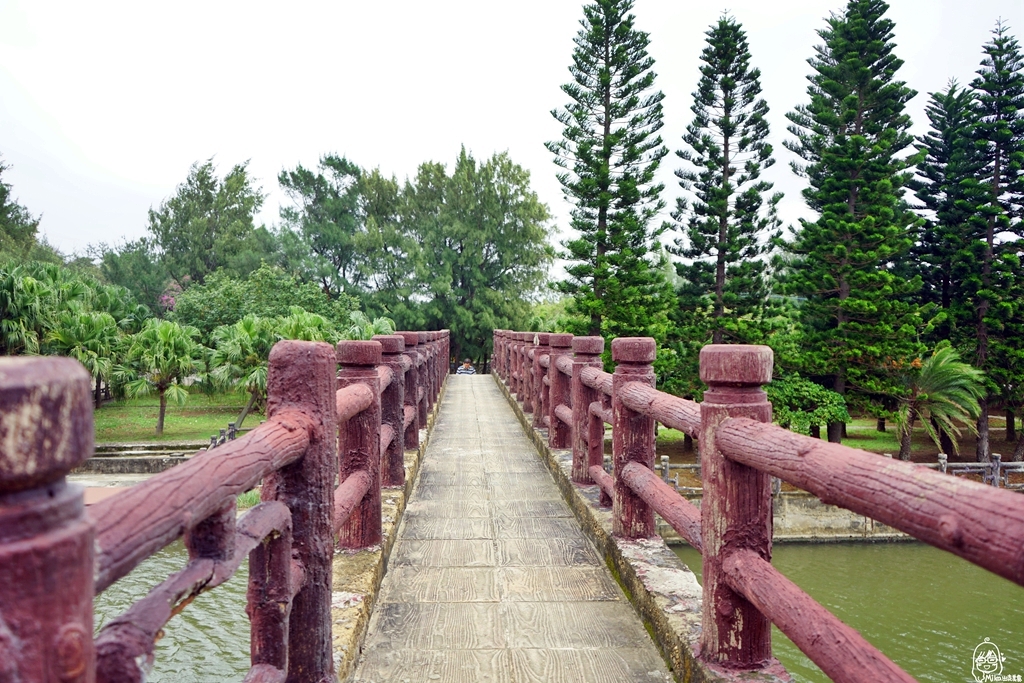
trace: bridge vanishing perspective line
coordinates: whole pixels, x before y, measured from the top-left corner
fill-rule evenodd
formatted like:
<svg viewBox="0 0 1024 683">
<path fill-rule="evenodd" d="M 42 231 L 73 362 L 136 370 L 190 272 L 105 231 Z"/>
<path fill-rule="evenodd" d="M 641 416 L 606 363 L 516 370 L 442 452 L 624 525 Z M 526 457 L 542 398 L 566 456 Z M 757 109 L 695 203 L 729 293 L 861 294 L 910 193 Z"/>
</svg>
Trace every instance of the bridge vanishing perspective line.
<svg viewBox="0 0 1024 683">
<path fill-rule="evenodd" d="M 641 682 L 672 681 L 671 675 L 640 620 L 574 518 L 554 482 L 490 376 L 451 376 L 398 537 L 352 681 L 362 683 L 385 681 L 492 681 L 504 683 L 535 681 Z"/>
</svg>

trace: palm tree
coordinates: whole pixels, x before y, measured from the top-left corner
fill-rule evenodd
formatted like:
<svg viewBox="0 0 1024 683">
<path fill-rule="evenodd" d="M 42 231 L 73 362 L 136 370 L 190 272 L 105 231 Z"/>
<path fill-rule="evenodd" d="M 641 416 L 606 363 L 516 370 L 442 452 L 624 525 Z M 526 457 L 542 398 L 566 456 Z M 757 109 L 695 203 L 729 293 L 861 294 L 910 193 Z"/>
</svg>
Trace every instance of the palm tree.
<svg viewBox="0 0 1024 683">
<path fill-rule="evenodd" d="M 331 323 L 324 317 L 318 314 L 308 312 L 298 306 L 291 306 L 289 315 L 278 320 L 276 329 L 279 339 L 310 341 L 324 341 L 335 343 L 340 337 Z"/>
<path fill-rule="evenodd" d="M 346 332 L 346 338 L 350 340 L 369 340 L 376 335 L 387 335 L 394 334 L 396 327 L 392 319 L 385 317 L 377 317 L 371 321 L 362 311 L 356 310 L 349 313 L 352 324 Z"/>
<path fill-rule="evenodd" d="M 942 342 L 928 359 L 921 363 L 906 378 L 907 393 L 901 399 L 896 421 L 901 438 L 899 459 L 909 461 L 913 428 L 916 419 L 920 417 L 926 432 L 941 450 L 940 435 L 945 434 L 953 444 L 954 452 L 959 452 L 958 441 L 961 432 L 957 422 L 965 424 L 970 432 L 976 434 L 975 420 L 980 412 L 979 399 L 985 396 L 984 374 L 981 370 L 961 361 L 958 353 L 946 342 Z"/>
<path fill-rule="evenodd" d="M 168 398 L 179 406 L 183 406 L 189 397 L 183 381 L 203 368 L 201 359 L 204 348 L 194 340 L 199 336 L 199 331 L 192 327 L 183 327 L 171 321 L 150 319 L 140 332 L 132 336 L 127 352 L 127 364 L 116 369 L 115 376 L 124 384 L 128 398 L 149 395 L 153 390 L 159 394 L 160 403 L 156 434 L 162 436 L 167 402 Z"/>
<path fill-rule="evenodd" d="M 240 428 L 245 418 L 255 405 L 265 400 L 269 354 L 278 337 L 275 331 L 275 321 L 249 314 L 233 325 L 221 326 L 214 331 L 213 338 L 216 347 L 210 358 L 211 376 L 217 384 L 237 390 L 243 390 L 249 392 L 249 399 L 236 420 L 236 425 Z"/>
<path fill-rule="evenodd" d="M 100 404 L 102 379 L 109 376 L 113 366 L 113 352 L 118 339 L 118 329 L 115 319 L 108 312 L 69 312 L 62 313 L 54 328 L 49 333 L 46 339 L 48 348 L 56 354 L 75 358 L 91 373 L 95 383 L 95 405 L 98 409 Z"/>
</svg>

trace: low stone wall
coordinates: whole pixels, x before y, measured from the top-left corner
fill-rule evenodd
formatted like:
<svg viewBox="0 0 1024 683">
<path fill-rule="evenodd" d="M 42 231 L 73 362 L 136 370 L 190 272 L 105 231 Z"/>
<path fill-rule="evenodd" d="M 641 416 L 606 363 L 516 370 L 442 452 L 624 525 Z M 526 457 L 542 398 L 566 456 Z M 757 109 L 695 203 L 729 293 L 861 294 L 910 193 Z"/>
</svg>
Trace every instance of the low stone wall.
<svg viewBox="0 0 1024 683">
<path fill-rule="evenodd" d="M 532 428 L 532 417 L 524 412 L 501 381 L 495 376 L 495 381 L 510 403 L 527 434 L 533 441 L 583 530 L 595 545 L 636 610 L 680 683 L 735 683 L 740 682 L 781 683 L 793 680 L 776 659 L 759 671 L 740 673 L 721 670 L 698 659 L 701 624 L 702 590 L 693 574 L 667 545 L 663 538 L 643 539 L 632 541 L 615 537 L 611 534 L 611 510 L 598 505 L 598 486 L 577 487 L 571 480 L 571 450 L 552 449 L 547 446 L 547 431 Z"/>
<path fill-rule="evenodd" d="M 335 672 L 338 682 L 349 678 L 358 659 L 389 558 L 397 537 L 397 530 L 418 475 L 419 467 L 447 385 L 443 385 L 433 410 L 428 417 L 427 428 L 421 431 L 418 451 L 405 451 L 405 487 L 382 488 L 382 543 L 376 547 L 357 551 L 337 550 L 333 558 L 332 575 L 332 644 Z"/>
<path fill-rule="evenodd" d="M 815 495 L 802 491 L 785 491 L 773 496 L 773 543 L 814 543 L 914 541 L 913 537 L 872 519 L 839 507 L 822 503 Z M 685 543 L 670 526 L 658 517 L 658 533 L 671 545 Z M 689 501 L 700 507 L 701 495 L 685 495 Z"/>
</svg>

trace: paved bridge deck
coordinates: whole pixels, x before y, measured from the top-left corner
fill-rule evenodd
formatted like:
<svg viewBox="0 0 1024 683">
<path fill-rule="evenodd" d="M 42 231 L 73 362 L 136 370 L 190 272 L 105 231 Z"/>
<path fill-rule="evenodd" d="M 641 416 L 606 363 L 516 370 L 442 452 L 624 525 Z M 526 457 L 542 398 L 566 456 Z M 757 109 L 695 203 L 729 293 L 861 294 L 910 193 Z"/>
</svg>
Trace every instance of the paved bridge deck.
<svg viewBox="0 0 1024 683">
<path fill-rule="evenodd" d="M 557 488 L 490 376 L 451 376 L 400 531 L 353 681 L 449 681 L 517 683 L 526 681 L 661 682 L 673 679 L 638 617 L 564 503 Z"/>
</svg>

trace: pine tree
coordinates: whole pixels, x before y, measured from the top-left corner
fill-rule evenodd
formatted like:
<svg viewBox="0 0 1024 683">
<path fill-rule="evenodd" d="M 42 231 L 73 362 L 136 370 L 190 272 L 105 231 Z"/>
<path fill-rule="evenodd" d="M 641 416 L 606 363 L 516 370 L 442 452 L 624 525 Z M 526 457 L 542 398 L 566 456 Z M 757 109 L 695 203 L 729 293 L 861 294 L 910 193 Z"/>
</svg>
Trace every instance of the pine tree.
<svg viewBox="0 0 1024 683">
<path fill-rule="evenodd" d="M 779 221 L 775 210 L 782 193 L 764 197 L 774 186 L 760 177 L 762 169 L 774 164 L 767 120 L 768 105 L 761 95 L 760 70 L 750 67 L 750 56 L 746 35 L 738 21 L 724 15 L 706 32 L 707 44 L 702 54 L 701 76 L 691 109 L 694 116 L 683 139 L 689 149 L 676 152 L 690 166 L 676 171 L 681 187 L 694 195 L 692 204 L 679 197 L 673 217 L 685 226 L 687 241 L 678 240 L 676 253 L 691 261 L 676 265 L 678 275 L 684 279 L 679 308 L 692 312 L 696 325 L 710 328 L 712 342 L 762 343 L 763 335 L 759 326 L 769 293 L 765 257 L 778 233 Z M 710 310 L 710 321 L 699 321 Z"/>
<path fill-rule="evenodd" d="M 976 298 L 976 365 L 986 372 L 995 385 L 1004 391 L 1024 379 L 1011 369 L 1020 366 L 1019 339 L 1012 340 L 1005 334 L 1008 330 L 1019 329 L 1019 320 L 1024 314 L 1024 275 L 1021 271 L 1021 240 L 1024 236 L 1024 60 L 1017 40 L 1008 34 L 1007 27 L 1000 22 L 993 31 L 994 37 L 983 49 L 985 56 L 972 86 L 978 97 L 980 116 L 975 133 L 985 161 L 981 179 L 988 189 L 985 232 L 977 251 L 981 251 L 979 287 Z M 988 397 L 982 399 L 978 428 L 979 435 L 976 456 L 980 462 L 989 457 Z"/>
<path fill-rule="evenodd" d="M 568 279 L 557 284 L 561 291 L 574 296 L 570 312 L 585 320 L 578 333 L 612 336 L 650 335 L 659 338 L 664 336 L 671 293 L 657 262 L 657 239 L 663 229 L 649 225 L 664 205 L 659 196 L 664 186 L 655 182 L 655 173 L 667 151 L 657 133 L 662 126 L 662 93 L 654 89 L 654 60 L 647 54 L 648 34 L 635 28 L 631 0 L 599 0 L 585 7 L 570 69 L 573 81 L 561 87 L 571 100 L 564 109 L 551 112 L 563 127 L 563 139 L 546 144 L 563 172 L 558 175 L 564 194 L 573 206 L 571 226 L 580 236 L 565 242 Z"/>
<path fill-rule="evenodd" d="M 923 285 L 917 296 L 919 303 L 937 305 L 941 312 L 932 334 L 932 341 L 949 340 L 958 347 L 973 343 L 975 320 L 974 293 L 970 284 L 975 283 L 973 245 L 984 235 L 986 222 L 982 211 L 988 191 L 980 182 L 984 161 L 974 140 L 978 116 L 977 101 L 973 92 L 951 81 L 946 91 L 932 94 L 926 112 L 931 124 L 931 131 L 919 139 L 919 149 L 926 155 L 917 168 L 918 177 L 910 182 L 928 217 L 919 234 L 919 240 L 913 249 L 912 271 L 920 275 Z"/>
<path fill-rule="evenodd" d="M 889 6 L 882 0 L 850 0 L 844 13 L 828 18 L 826 28 L 818 32 L 825 44 L 817 47 L 808 92 L 811 101 L 788 114 L 796 140 L 785 144 L 807 163 L 793 168 L 811 184 L 803 193 L 809 207 L 820 215 L 816 221 L 803 220 L 788 249 L 793 255 L 785 285 L 790 293 L 806 298 L 799 310 L 805 333 L 804 374 L 830 379 L 833 390 L 844 395 L 850 389 L 870 395 L 893 393 L 895 387 L 887 369 L 898 367 L 919 354 L 915 332 L 919 322 L 916 307 L 905 298 L 920 282 L 899 277 L 891 266 L 908 254 L 911 244 L 907 229 L 916 221 L 901 198 L 910 174 L 906 170 L 917 160 L 899 157 L 913 141 L 905 105 L 916 93 L 895 77 L 903 62 L 893 55 L 893 22 L 883 17 Z M 829 424 L 829 441 L 841 439 L 842 424 Z"/>
</svg>

